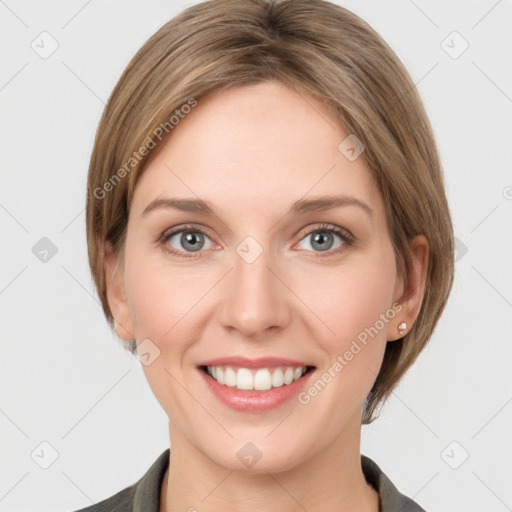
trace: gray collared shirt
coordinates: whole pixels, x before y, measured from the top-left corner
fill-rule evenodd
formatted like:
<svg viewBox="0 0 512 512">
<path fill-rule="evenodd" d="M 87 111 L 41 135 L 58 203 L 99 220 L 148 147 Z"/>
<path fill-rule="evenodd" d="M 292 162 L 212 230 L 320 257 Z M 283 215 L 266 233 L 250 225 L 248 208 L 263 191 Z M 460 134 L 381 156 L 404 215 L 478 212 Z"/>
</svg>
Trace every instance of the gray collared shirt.
<svg viewBox="0 0 512 512">
<path fill-rule="evenodd" d="M 94 505 L 83 508 L 74 512 L 159 512 L 161 487 L 169 462 L 170 449 L 168 447 L 157 459 L 141 479 L 135 483 L 114 495 Z M 379 494 L 379 512 L 426 512 L 417 503 L 400 493 L 394 485 L 374 461 L 361 454 L 362 469 L 366 480 Z"/>
</svg>

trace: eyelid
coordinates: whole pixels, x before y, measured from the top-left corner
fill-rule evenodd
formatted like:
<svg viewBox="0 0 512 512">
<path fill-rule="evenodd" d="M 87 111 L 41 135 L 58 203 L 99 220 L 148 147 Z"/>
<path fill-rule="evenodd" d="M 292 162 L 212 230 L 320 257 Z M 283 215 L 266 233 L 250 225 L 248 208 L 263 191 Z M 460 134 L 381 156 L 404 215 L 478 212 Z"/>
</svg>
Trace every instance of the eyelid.
<svg viewBox="0 0 512 512">
<path fill-rule="evenodd" d="M 330 232 L 340 237 L 343 241 L 342 246 L 330 251 L 326 251 L 326 255 L 315 251 L 304 251 L 314 254 L 314 257 L 327 257 L 331 255 L 335 255 L 346 246 L 352 246 L 356 239 L 353 234 L 345 228 L 330 223 L 320 222 L 306 227 L 299 231 L 295 236 L 300 235 L 300 239 L 294 245 L 303 241 L 304 238 L 314 233 L 323 231 Z M 180 251 L 168 248 L 168 243 L 169 239 L 177 234 L 184 232 L 197 232 L 206 236 L 211 240 L 213 244 L 219 245 L 213 239 L 209 232 L 209 228 L 194 224 L 185 224 L 173 227 L 166 230 L 158 237 L 157 242 L 165 246 L 164 250 L 176 256 L 194 258 L 200 257 L 206 251 L 200 250 L 196 252 L 187 253 L 186 251 Z"/>
<path fill-rule="evenodd" d="M 206 235 L 210 238 L 214 238 L 210 233 L 210 229 L 203 226 L 193 224 L 186 224 L 182 225 L 178 225 L 171 228 L 165 230 L 159 238 L 163 240 L 167 239 L 171 236 L 173 236 L 181 232 L 198 232 Z"/>
<path fill-rule="evenodd" d="M 310 225 L 303 229 L 298 232 L 296 236 L 300 236 L 300 241 L 302 241 L 304 237 L 318 231 L 324 231 L 333 232 L 349 243 L 353 243 L 355 239 L 354 235 L 347 229 L 337 225 L 323 222 L 318 222 L 320 223 L 313 224 L 314 228 Z"/>
<path fill-rule="evenodd" d="M 209 232 L 209 229 L 195 224 L 186 224 L 184 225 L 180 225 L 167 229 L 157 238 L 156 243 L 164 246 L 164 250 L 174 255 L 194 258 L 200 256 L 205 251 L 201 250 L 196 253 L 188 253 L 185 251 L 177 251 L 176 249 L 170 248 L 168 246 L 169 239 L 177 234 L 185 232 L 200 233 L 208 237 L 212 242 L 212 244 L 218 245 L 213 239 Z M 193 255 L 197 253 L 197 256 Z"/>
</svg>

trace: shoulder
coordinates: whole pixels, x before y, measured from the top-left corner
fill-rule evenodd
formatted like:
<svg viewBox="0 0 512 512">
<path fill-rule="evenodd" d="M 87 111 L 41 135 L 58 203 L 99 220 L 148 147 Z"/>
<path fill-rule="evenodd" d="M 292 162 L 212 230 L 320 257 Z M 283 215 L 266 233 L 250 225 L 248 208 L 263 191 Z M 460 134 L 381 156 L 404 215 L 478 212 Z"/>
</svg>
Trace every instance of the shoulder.
<svg viewBox="0 0 512 512">
<path fill-rule="evenodd" d="M 169 463 L 169 458 L 170 450 L 168 447 L 153 463 L 144 475 L 136 482 L 108 498 L 97 503 L 72 512 L 158 512 L 160 504 L 160 494 L 162 482 Z"/>
<path fill-rule="evenodd" d="M 380 508 L 381 512 L 427 512 L 421 506 L 410 498 L 402 494 L 374 461 L 368 457 L 361 455 L 361 463 L 363 472 L 366 480 L 379 494 Z"/>
<path fill-rule="evenodd" d="M 132 512 L 133 508 L 134 498 L 137 484 L 132 484 L 132 485 L 120 491 L 114 495 L 96 504 L 74 511 L 75 512 Z"/>
</svg>

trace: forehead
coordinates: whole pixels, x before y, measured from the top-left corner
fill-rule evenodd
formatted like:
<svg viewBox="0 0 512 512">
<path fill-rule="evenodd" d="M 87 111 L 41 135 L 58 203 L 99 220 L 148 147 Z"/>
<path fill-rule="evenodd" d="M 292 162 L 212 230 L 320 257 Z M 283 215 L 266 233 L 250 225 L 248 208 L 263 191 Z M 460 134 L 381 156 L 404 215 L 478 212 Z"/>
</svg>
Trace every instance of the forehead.
<svg viewBox="0 0 512 512">
<path fill-rule="evenodd" d="M 197 106 L 175 127 L 159 153 L 146 168 L 136 187 L 132 208 L 139 213 L 156 197 L 167 195 L 174 197 L 197 197 L 216 204 L 221 201 L 227 212 L 230 205 L 242 212 L 254 207 L 261 209 L 262 202 L 275 207 L 286 206 L 303 197 L 340 194 L 355 196 L 368 203 L 377 210 L 383 206 L 378 190 L 363 157 L 350 161 L 338 147 L 349 135 L 323 103 L 309 95 L 297 92 L 276 81 L 228 89 L 199 100 Z"/>
</svg>

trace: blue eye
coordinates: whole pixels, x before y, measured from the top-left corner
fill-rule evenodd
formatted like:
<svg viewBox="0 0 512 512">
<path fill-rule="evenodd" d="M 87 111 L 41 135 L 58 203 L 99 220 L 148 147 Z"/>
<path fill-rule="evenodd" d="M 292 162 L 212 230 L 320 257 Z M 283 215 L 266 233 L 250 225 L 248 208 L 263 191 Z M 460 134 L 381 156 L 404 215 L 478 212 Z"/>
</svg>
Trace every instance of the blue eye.
<svg viewBox="0 0 512 512">
<path fill-rule="evenodd" d="M 210 249 L 213 245 L 213 243 L 205 231 L 194 225 L 183 226 L 170 232 L 166 232 L 160 236 L 160 242 L 164 247 L 165 251 L 178 257 L 193 258 L 200 257 L 204 249 Z M 309 237 L 314 236 L 309 245 L 313 250 L 307 250 L 307 252 L 314 252 L 316 257 L 330 256 L 343 250 L 345 246 L 349 246 L 353 244 L 354 240 L 353 236 L 345 230 L 336 226 L 327 224 L 323 224 L 309 231 L 302 237 L 301 242 Z M 336 236 L 340 241 L 333 250 L 333 240 Z"/>
<path fill-rule="evenodd" d="M 162 242 L 165 246 L 166 250 L 171 253 L 180 257 L 197 257 L 192 254 L 186 256 L 182 253 L 186 253 L 189 251 L 193 253 L 199 252 L 203 249 L 211 248 L 212 243 L 210 239 L 210 246 L 204 247 L 205 243 L 205 239 L 209 240 L 209 239 L 205 232 L 197 228 L 185 229 L 182 228 L 163 235 Z M 185 250 L 173 248 L 174 249 L 169 248 L 169 244 L 172 243 L 173 239 L 177 239 L 173 242 L 180 245 Z"/>
<path fill-rule="evenodd" d="M 325 252 L 327 256 L 336 253 L 343 249 L 343 245 L 351 245 L 354 239 L 345 231 L 335 226 L 330 226 L 324 224 L 307 233 L 302 240 L 306 240 L 311 236 L 309 245 L 313 250 L 313 252 Z M 336 236 L 341 241 L 333 248 Z M 320 257 L 325 256 L 322 254 L 314 254 Z"/>
</svg>

